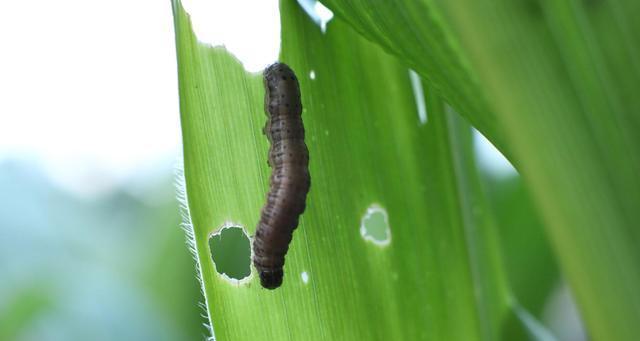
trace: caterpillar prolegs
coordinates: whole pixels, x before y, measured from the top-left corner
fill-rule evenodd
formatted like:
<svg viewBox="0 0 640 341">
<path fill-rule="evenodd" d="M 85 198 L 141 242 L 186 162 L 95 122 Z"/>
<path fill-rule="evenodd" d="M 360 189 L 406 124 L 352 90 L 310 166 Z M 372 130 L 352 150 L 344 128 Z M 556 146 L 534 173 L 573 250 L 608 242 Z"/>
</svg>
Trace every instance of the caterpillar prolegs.
<svg viewBox="0 0 640 341">
<path fill-rule="evenodd" d="M 304 141 L 305 133 L 301 115 L 302 107 L 298 81 L 292 69 L 283 63 L 274 63 L 264 71 L 265 99 L 265 109 L 268 119 L 263 131 L 267 136 L 271 144 L 269 152 L 268 163 L 273 169 L 270 179 L 270 189 L 267 195 L 267 201 L 262 210 L 253 244 L 253 262 L 259 273 L 261 284 L 264 288 L 274 289 L 282 285 L 285 257 L 294 231 L 297 227 L 299 217 L 305 210 L 307 194 L 310 188 L 310 175 L 308 170 L 309 158 L 307 146 Z"/>
</svg>

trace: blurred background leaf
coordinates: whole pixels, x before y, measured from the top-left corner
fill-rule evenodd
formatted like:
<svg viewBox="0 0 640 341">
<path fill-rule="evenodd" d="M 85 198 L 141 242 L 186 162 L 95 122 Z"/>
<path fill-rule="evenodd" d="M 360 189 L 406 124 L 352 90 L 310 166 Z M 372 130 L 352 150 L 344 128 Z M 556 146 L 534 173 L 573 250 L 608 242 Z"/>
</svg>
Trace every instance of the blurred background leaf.
<svg viewBox="0 0 640 341">
<path fill-rule="evenodd" d="M 521 1 L 499 0 L 488 2 L 464 0 L 449 1 L 405 0 L 398 2 L 343 1 L 327 0 L 325 4 L 361 33 L 409 63 L 419 73 L 441 90 L 445 98 L 515 164 L 521 174 L 545 223 L 545 228 L 564 274 L 574 291 L 591 335 L 594 339 L 638 339 L 640 328 L 636 322 L 640 317 L 640 230 L 637 225 L 640 220 L 640 133 L 640 98 L 628 94 L 640 85 L 639 43 L 640 25 L 634 16 L 640 11 L 639 1 Z"/>
<path fill-rule="evenodd" d="M 0 270 L 0 339 L 5 340 L 152 340 L 199 339 L 205 332 L 198 317 L 202 311 L 197 304 L 200 295 L 191 258 L 184 244 L 184 237 L 179 228 L 179 216 L 173 188 L 172 168 L 167 164 L 158 181 L 135 195 L 131 193 L 133 183 L 104 197 L 85 200 L 52 185 L 34 163 L 17 161 L 0 162 L 0 186 L 3 190 L 0 199 Z"/>
</svg>

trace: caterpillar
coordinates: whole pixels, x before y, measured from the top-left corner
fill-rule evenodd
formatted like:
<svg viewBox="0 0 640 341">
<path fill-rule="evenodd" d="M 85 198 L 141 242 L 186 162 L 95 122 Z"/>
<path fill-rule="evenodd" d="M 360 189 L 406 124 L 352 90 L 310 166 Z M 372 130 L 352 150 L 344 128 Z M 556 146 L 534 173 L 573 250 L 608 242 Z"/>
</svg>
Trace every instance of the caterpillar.
<svg viewBox="0 0 640 341">
<path fill-rule="evenodd" d="M 261 212 L 253 244 L 253 263 L 259 273 L 261 285 L 268 289 L 275 289 L 282 284 L 284 274 L 283 269 L 285 258 L 294 231 L 297 227 L 299 216 L 305 211 L 307 194 L 310 188 L 310 175 L 308 170 L 309 158 L 308 150 L 304 141 L 305 133 L 301 115 L 302 111 L 299 85 L 293 70 L 284 63 L 274 63 L 264 70 L 265 102 L 265 112 L 268 117 L 263 133 L 267 135 L 270 145 L 268 163 L 273 169 L 270 179 L 270 189 L 267 195 L 267 201 Z"/>
</svg>

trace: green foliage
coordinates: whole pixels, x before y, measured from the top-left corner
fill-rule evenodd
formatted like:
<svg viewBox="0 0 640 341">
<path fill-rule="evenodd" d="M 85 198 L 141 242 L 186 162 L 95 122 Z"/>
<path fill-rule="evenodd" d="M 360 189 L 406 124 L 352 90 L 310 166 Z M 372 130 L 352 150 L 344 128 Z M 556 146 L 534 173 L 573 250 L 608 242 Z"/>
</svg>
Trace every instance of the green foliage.
<svg viewBox="0 0 640 341">
<path fill-rule="evenodd" d="M 640 2 L 634 0 L 614 1 L 568 1 L 504 0 L 484 1 L 462 0 L 449 1 L 407 0 L 396 2 L 358 0 L 346 1 L 326 0 L 327 5 L 363 34 L 405 60 L 443 92 L 445 97 L 515 163 L 531 192 L 544 220 L 560 264 L 576 295 L 591 336 L 599 340 L 630 340 L 640 338 L 640 327 L 636 322 L 640 317 L 640 234 L 638 227 L 640 198 L 640 97 L 631 94 L 640 86 L 640 25 L 634 14 L 640 12 Z M 487 103 L 488 107 L 474 106 L 466 99 L 467 89 L 460 83 L 472 78 L 471 92 L 477 101 Z M 450 66 L 450 60 L 459 60 L 464 67 Z"/>
<path fill-rule="evenodd" d="M 207 236 L 230 222 L 253 233 L 268 185 L 267 140 L 261 133 L 264 122 L 262 77 L 248 73 L 225 50 L 198 44 L 179 0 L 173 0 L 178 56 L 186 186 L 197 252 L 209 313 L 220 339 L 485 339 L 512 339 L 521 333 L 519 319 L 524 315 L 512 297 L 523 294 L 522 304 L 537 311 L 556 274 L 538 223 L 522 224 L 523 232 L 544 248 L 539 260 L 544 287 L 529 292 L 520 282 L 522 274 L 508 265 L 515 292 L 510 292 L 501 258 L 502 248 L 473 163 L 469 127 L 448 108 L 446 102 L 491 140 L 516 165 L 532 195 L 564 274 L 575 292 L 592 338 L 624 340 L 640 338 L 640 250 L 639 246 L 640 165 L 640 98 L 629 92 L 640 84 L 640 53 L 632 38 L 640 35 L 640 26 L 628 16 L 640 7 L 637 1 L 606 2 L 602 1 L 472 0 L 325 1 L 337 15 L 324 36 L 292 0 L 281 1 L 282 43 L 280 59 L 297 71 L 302 88 L 303 116 L 311 158 L 312 185 L 307 208 L 288 254 L 283 287 L 273 292 L 261 289 L 255 275 L 242 283 L 232 283 L 215 271 Z M 360 219 L 373 203 L 387 209 L 392 242 L 384 248 L 365 241 L 359 234 Z M 419 124 L 407 68 L 415 69 L 427 84 L 428 124 Z M 509 243 L 504 251 L 535 254 L 535 249 L 518 251 Z M 501 225 L 519 220 L 498 214 Z M 299 278 L 304 271 L 310 276 L 307 284 Z M 505 243 L 519 242 L 506 233 Z M 534 211 L 525 204 L 524 211 L 535 217 Z M 318 77 L 314 80 L 307 76 L 313 70 Z"/>
<path fill-rule="evenodd" d="M 35 340 L 39 339 L 90 340 L 188 340 L 200 338 L 203 332 L 198 303 L 200 293 L 194 278 L 193 262 L 184 246 L 183 233 L 177 228 L 180 219 L 175 198 L 171 165 L 159 165 L 152 174 L 146 173 L 147 182 L 134 179 L 124 188 L 90 199 L 71 194 L 52 184 L 36 163 L 6 160 L 0 163 L 0 188 L 4 189 L 0 201 L 0 336 L 0 340 Z"/>
<path fill-rule="evenodd" d="M 505 178 L 488 176 L 485 180 L 488 194 L 491 200 L 492 211 L 495 217 L 499 232 L 504 258 L 505 267 L 508 274 L 510 287 L 521 305 L 534 314 L 541 316 L 548 296 L 558 281 L 558 269 L 551 249 L 544 232 L 543 226 L 531 202 L 529 194 L 525 189 L 520 178 L 514 176 Z"/>
<path fill-rule="evenodd" d="M 340 20 L 331 23 L 331 28 L 325 36 L 293 2 L 282 3 L 283 30 L 281 59 L 297 71 L 302 88 L 303 114 L 311 158 L 312 187 L 305 212 L 288 254 L 283 287 L 271 292 L 261 288 L 255 274 L 247 284 L 233 283 L 216 273 L 207 242 L 209 234 L 229 222 L 244 227 L 252 234 L 267 190 L 269 169 L 266 163 L 267 141 L 261 132 L 264 122 L 262 77 L 249 74 L 225 50 L 199 45 L 191 30 L 189 18 L 177 2 L 174 6 L 178 51 L 186 185 L 198 259 L 200 263 L 208 307 L 217 337 L 224 339 L 452 339 L 496 339 L 508 314 L 508 296 L 495 246 L 485 247 L 495 237 L 474 179 L 475 169 L 469 162 L 470 128 L 450 114 L 435 89 L 426 92 L 430 123 L 419 124 L 407 66 L 358 35 Z M 371 205 L 381 205 L 388 213 L 391 235 L 390 246 L 378 246 L 360 237 L 360 220 Z M 307 284 L 300 278 L 302 271 L 310 276 Z M 316 79 L 307 76 L 313 69 Z"/>
</svg>

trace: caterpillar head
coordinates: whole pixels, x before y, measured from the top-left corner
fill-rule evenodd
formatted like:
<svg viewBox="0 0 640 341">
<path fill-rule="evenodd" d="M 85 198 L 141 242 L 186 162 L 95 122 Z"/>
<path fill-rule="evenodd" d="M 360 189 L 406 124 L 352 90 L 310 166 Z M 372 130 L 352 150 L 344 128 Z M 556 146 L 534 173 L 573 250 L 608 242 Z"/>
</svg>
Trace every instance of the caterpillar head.
<svg viewBox="0 0 640 341">
<path fill-rule="evenodd" d="M 269 289 L 273 289 L 277 288 L 282 284 L 283 278 L 283 272 L 282 268 L 278 269 L 268 270 L 263 270 L 259 272 L 261 284 L 264 288 Z"/>
</svg>

